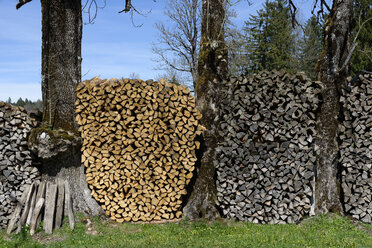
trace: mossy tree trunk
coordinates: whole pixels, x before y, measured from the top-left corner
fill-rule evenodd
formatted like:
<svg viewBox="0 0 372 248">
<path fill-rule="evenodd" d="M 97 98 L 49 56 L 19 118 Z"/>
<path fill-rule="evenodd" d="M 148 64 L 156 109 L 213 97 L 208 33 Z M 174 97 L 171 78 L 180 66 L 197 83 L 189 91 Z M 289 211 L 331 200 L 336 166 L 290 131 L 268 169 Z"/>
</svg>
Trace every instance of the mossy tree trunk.
<svg viewBox="0 0 372 248">
<path fill-rule="evenodd" d="M 217 200 L 216 195 L 216 189 L 214 177 L 215 175 L 215 165 L 216 159 L 215 154 L 215 150 L 217 146 L 218 138 L 217 126 L 218 124 L 218 115 L 216 106 L 218 103 L 218 91 L 219 83 L 226 77 L 227 71 L 227 52 L 224 37 L 224 31 L 225 13 L 223 0 L 202 0 L 202 17 L 201 40 L 200 50 L 198 64 L 198 69 L 199 77 L 195 89 L 197 100 L 197 104 L 203 116 L 201 122 L 207 129 L 203 135 L 201 164 L 197 171 L 197 177 L 190 196 L 184 210 L 184 216 L 190 219 L 204 218 L 211 219 L 216 219 L 219 215 L 216 205 Z"/>
<path fill-rule="evenodd" d="M 317 136 L 316 143 L 318 147 L 317 153 L 316 176 L 314 201 L 315 207 L 315 213 L 320 213 L 335 212 L 342 213 L 340 176 L 338 144 L 338 128 L 340 113 L 340 104 L 339 106 L 341 87 L 346 84 L 346 78 L 348 71 L 348 67 L 344 66 L 350 51 L 350 35 L 352 22 L 353 4 L 353 0 L 334 0 L 332 8 L 325 25 L 324 47 L 317 66 L 317 70 L 318 80 L 322 81 L 324 85 L 322 96 L 323 100 L 317 123 Z"/>
<path fill-rule="evenodd" d="M 75 87 L 81 80 L 81 60 L 82 20 L 82 11 L 81 0 L 41 0 L 42 14 L 42 76 L 43 122 L 47 124 L 47 130 L 40 129 L 34 130 L 35 134 L 35 140 L 30 142 L 30 146 L 34 152 L 42 162 L 42 167 L 43 179 L 47 181 L 55 181 L 56 178 L 61 178 L 69 181 L 71 188 L 74 211 L 78 211 L 90 215 L 96 215 L 104 212 L 91 196 L 85 179 L 84 166 L 81 164 L 80 139 L 77 134 L 77 126 L 75 120 Z M 62 134 L 68 132 L 73 138 L 67 138 Z M 72 139 L 77 139 L 77 141 L 71 142 Z M 62 128 L 65 131 L 57 131 Z M 45 135 L 48 134 L 47 139 Z"/>
<path fill-rule="evenodd" d="M 42 86 L 43 110 L 43 121 L 48 123 L 51 128 L 62 128 L 66 130 L 75 130 L 74 111 L 75 94 L 74 89 L 81 79 L 81 50 L 82 28 L 82 8 L 80 0 L 41 0 L 42 14 L 42 78 L 41 82 Z"/>
</svg>

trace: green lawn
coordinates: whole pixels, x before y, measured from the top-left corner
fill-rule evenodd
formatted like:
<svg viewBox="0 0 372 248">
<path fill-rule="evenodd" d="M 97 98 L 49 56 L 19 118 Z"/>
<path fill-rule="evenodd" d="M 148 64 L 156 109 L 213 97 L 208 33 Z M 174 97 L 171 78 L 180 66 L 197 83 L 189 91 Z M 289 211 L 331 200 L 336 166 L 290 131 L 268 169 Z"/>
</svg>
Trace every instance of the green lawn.
<svg viewBox="0 0 372 248">
<path fill-rule="evenodd" d="M 0 230 L 0 247 L 97 247 L 175 247 L 179 248 L 188 247 L 280 247 L 372 247 L 372 236 L 367 235 L 364 231 L 358 230 L 349 219 L 337 216 L 326 215 L 308 219 L 297 225 L 293 224 L 281 225 L 261 225 L 224 220 L 209 223 L 204 221 L 194 222 L 183 221 L 179 223 L 157 224 L 121 224 L 94 218 L 89 231 L 84 217 L 77 217 L 78 221 L 75 230 L 71 231 L 66 222 L 61 229 L 56 231 L 51 235 L 47 235 L 40 230 L 31 238 L 26 229 L 17 235 L 6 235 L 4 230 Z M 372 225 L 362 225 L 368 229 L 372 229 Z"/>
</svg>

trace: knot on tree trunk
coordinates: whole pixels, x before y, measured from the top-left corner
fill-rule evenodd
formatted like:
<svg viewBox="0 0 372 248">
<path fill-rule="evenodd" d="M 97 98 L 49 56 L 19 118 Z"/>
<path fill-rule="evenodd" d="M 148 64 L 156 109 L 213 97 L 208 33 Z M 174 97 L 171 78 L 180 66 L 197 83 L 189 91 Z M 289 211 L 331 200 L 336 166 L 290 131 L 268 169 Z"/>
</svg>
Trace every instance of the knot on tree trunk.
<svg viewBox="0 0 372 248">
<path fill-rule="evenodd" d="M 28 145 L 29 149 L 33 152 L 35 156 L 41 160 L 48 160 L 56 158 L 57 159 L 62 155 L 70 152 L 74 149 L 81 147 L 81 141 L 80 137 L 71 132 L 60 129 L 56 130 L 52 130 L 47 127 L 47 125 L 43 125 L 39 127 L 32 130 L 28 140 Z"/>
</svg>

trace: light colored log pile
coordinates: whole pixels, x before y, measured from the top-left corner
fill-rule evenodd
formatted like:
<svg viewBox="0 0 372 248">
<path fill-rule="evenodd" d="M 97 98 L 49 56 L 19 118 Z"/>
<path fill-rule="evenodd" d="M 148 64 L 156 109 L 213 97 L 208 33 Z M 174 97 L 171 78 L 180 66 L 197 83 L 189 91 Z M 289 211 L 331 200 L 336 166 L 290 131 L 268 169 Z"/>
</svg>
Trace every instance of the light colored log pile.
<svg viewBox="0 0 372 248">
<path fill-rule="evenodd" d="M 43 228 L 47 234 L 51 234 L 53 230 L 61 227 L 64 214 L 69 217 L 69 224 L 71 229 L 74 229 L 74 218 L 72 210 L 70 187 L 67 181 L 58 178 L 56 183 L 50 182 L 40 182 L 38 181 L 26 186 L 21 198 L 18 203 L 12 215 L 7 228 L 7 233 L 9 234 L 15 230 L 16 234 L 20 232 L 24 226 L 28 226 L 30 229 L 30 233 L 32 236 L 40 225 L 41 221 L 44 221 Z"/>
<path fill-rule="evenodd" d="M 33 165 L 30 152 L 27 147 L 27 139 L 31 129 L 37 125 L 36 121 L 30 118 L 22 107 L 15 107 L 0 101 L 0 228 L 4 228 L 7 227 L 10 217 L 26 186 L 39 179 L 40 178 L 40 174 L 37 168 Z"/>
<path fill-rule="evenodd" d="M 196 160 L 195 150 L 200 146 L 199 142 L 195 141 L 196 135 L 201 134 L 203 128 L 197 121 L 202 117 L 195 105 L 195 100 L 187 88 L 164 82 L 159 82 L 122 79 L 102 80 L 95 78 L 79 84 L 77 88 L 76 117 L 83 140 L 82 151 L 82 161 L 86 168 L 86 179 L 94 197 L 110 217 L 118 222 L 129 221 L 146 221 L 179 218 L 182 214 L 181 210 L 182 200 L 187 193 L 187 186 L 192 178 Z"/>
<path fill-rule="evenodd" d="M 217 187 L 219 204 L 225 217 L 257 223 L 288 223 L 297 222 L 310 211 L 312 196 L 313 169 L 315 162 L 314 140 L 315 136 L 315 119 L 319 104 L 320 83 L 311 81 L 302 74 L 290 75 L 282 71 L 269 72 L 265 71 L 250 77 L 234 77 L 224 83 L 222 94 L 220 133 L 220 143 L 217 153 L 218 158 L 217 169 Z"/>
<path fill-rule="evenodd" d="M 341 98 L 341 102 L 343 109 L 343 116 L 344 120 L 340 126 L 340 161 L 342 168 L 342 187 L 344 195 L 344 206 L 346 214 L 350 215 L 359 220 L 370 223 L 372 218 L 372 74 L 359 75 L 359 79 L 354 82 L 349 91 L 345 89 Z"/>
</svg>

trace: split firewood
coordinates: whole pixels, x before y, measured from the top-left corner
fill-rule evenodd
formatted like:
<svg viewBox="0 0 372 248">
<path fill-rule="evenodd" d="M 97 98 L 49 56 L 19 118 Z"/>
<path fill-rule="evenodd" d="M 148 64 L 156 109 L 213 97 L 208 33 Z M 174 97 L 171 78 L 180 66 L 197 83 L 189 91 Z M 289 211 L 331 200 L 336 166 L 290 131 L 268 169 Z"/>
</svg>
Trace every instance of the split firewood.
<svg viewBox="0 0 372 248">
<path fill-rule="evenodd" d="M 187 193 L 187 186 L 192 178 L 195 168 L 196 152 L 200 144 L 196 141 L 196 136 L 201 134 L 203 128 L 199 123 L 201 115 L 196 106 L 195 99 L 187 88 L 162 81 L 160 82 L 124 79 L 120 80 L 115 79 L 105 80 L 95 78 L 77 85 L 76 118 L 83 141 L 82 152 L 82 162 L 86 168 L 86 181 L 92 191 L 92 195 L 102 207 L 110 218 L 119 222 L 130 221 L 147 221 L 180 218 L 182 214 L 181 209 L 183 198 Z"/>
<path fill-rule="evenodd" d="M 37 127 L 37 122 L 27 114 L 27 112 L 21 107 L 15 107 L 0 101 L 0 228 L 4 228 L 8 227 L 11 216 L 20 200 L 24 190 L 32 184 L 40 179 L 40 173 L 33 163 L 30 152 L 27 146 L 27 140 L 32 128 Z M 28 219 L 26 215 L 26 223 Z"/>
<path fill-rule="evenodd" d="M 340 153 L 340 162 L 342 170 L 341 175 L 342 187 L 344 198 L 344 206 L 346 214 L 350 215 L 354 218 L 370 224 L 372 220 L 372 199 L 371 195 L 372 191 L 372 123 L 372 74 L 361 74 L 351 82 L 348 88 L 344 88 L 342 92 L 341 105 L 343 110 L 342 121 L 339 127 Z"/>
<path fill-rule="evenodd" d="M 313 190 L 312 183 L 314 178 L 315 152 L 314 144 L 316 117 L 320 102 L 320 83 L 311 81 L 303 74 L 291 75 L 283 71 L 264 71 L 255 75 L 244 77 L 233 77 L 223 83 L 220 97 L 222 102 L 220 107 L 220 141 L 217 151 L 217 195 L 220 208 L 226 217 L 257 223 L 291 223 L 300 221 L 310 210 Z"/>
</svg>

